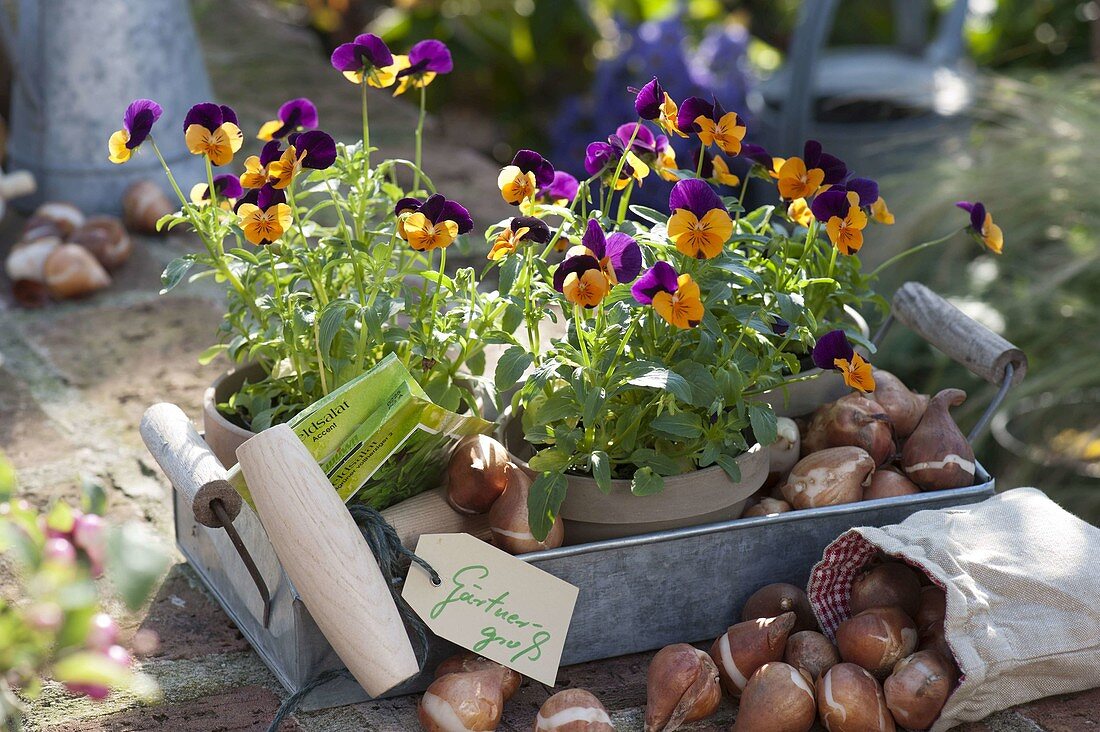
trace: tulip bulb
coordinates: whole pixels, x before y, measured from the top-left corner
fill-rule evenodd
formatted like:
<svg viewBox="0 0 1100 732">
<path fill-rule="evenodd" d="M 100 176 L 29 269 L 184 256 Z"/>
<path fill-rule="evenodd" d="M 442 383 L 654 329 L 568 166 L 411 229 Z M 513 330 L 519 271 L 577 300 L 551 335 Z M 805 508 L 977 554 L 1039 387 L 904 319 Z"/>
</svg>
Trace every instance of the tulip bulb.
<svg viewBox="0 0 1100 732">
<path fill-rule="evenodd" d="M 124 219 L 127 227 L 137 232 L 147 234 L 157 234 L 156 223 L 164 216 L 177 210 L 159 185 L 149 180 L 142 180 L 134 183 L 124 192 L 122 202 Z"/>
<path fill-rule="evenodd" d="M 77 244 L 62 244 L 52 251 L 46 258 L 44 265 L 44 275 L 45 283 L 53 295 L 60 298 L 75 298 L 90 294 L 111 285 L 111 278 L 92 254 Z"/>
<path fill-rule="evenodd" d="M 878 679 L 883 679 L 888 676 L 896 663 L 916 650 L 918 639 L 917 629 L 912 619 L 897 607 L 876 607 L 864 611 L 842 622 L 836 632 L 837 645 L 841 658 L 846 662 L 855 664 L 865 669 Z"/>
<path fill-rule="evenodd" d="M 844 446 L 829 448 L 810 454 L 794 466 L 782 491 L 786 501 L 796 509 L 801 509 L 855 502 L 861 500 L 863 493 L 863 486 L 875 468 L 875 462 L 869 453 L 859 447 Z"/>
<path fill-rule="evenodd" d="M 918 610 L 913 617 L 920 632 L 937 623 L 943 624 L 946 613 L 946 595 L 944 590 L 934 585 L 930 585 L 921 588 Z"/>
<path fill-rule="evenodd" d="M 500 670 L 502 674 L 502 697 L 507 702 L 518 690 L 522 681 L 522 676 L 517 672 L 496 662 L 478 655 L 471 652 L 464 652 L 447 658 L 436 667 L 435 679 L 451 673 L 461 673 L 486 670 Z"/>
<path fill-rule="evenodd" d="M 70 242 L 81 246 L 91 252 L 103 267 L 108 270 L 118 269 L 129 258 L 133 249 L 132 240 L 119 219 L 109 216 L 94 216 L 72 234 Z"/>
<path fill-rule="evenodd" d="M 553 695 L 544 702 L 537 715 L 534 732 L 616 732 L 607 710 L 595 695 L 585 689 L 567 689 Z"/>
<path fill-rule="evenodd" d="M 817 409 L 809 426 L 805 443 L 806 453 L 833 447 L 852 446 L 861 448 L 869 453 L 877 465 L 882 465 L 893 457 L 895 450 L 893 431 L 887 415 L 877 403 L 858 393 L 854 392 Z"/>
<path fill-rule="evenodd" d="M 785 417 L 777 417 L 777 440 L 768 446 L 769 459 L 770 463 L 768 480 L 772 482 L 783 482 L 790 471 L 799 460 L 801 445 L 800 433 L 797 425 L 792 419 Z"/>
<path fill-rule="evenodd" d="M 507 468 L 508 476 L 508 485 L 503 494 L 493 504 L 489 512 L 489 517 L 493 543 L 498 547 L 511 554 L 518 554 L 559 547 L 564 541 L 564 529 L 561 517 L 557 517 L 546 538 L 542 541 L 537 540 L 531 532 L 528 511 L 528 498 L 531 480 L 526 473 L 509 463 Z"/>
<path fill-rule="evenodd" d="M 908 478 L 900 473 L 883 468 L 875 471 L 868 486 L 864 491 L 863 500 L 868 500 L 918 494 L 921 492 L 919 487 Z"/>
<path fill-rule="evenodd" d="M 918 426 L 903 446 L 901 463 L 907 476 L 924 490 L 940 490 L 973 485 L 976 466 L 972 448 L 949 414 L 949 408 L 964 403 L 967 393 L 957 389 L 945 389 L 933 396 Z"/>
<path fill-rule="evenodd" d="M 887 706 L 897 723 L 910 730 L 924 730 L 932 726 L 938 717 L 952 690 L 957 677 L 954 665 L 935 651 L 919 651 L 899 661 L 894 668 L 892 674 L 884 683 L 884 693 Z"/>
<path fill-rule="evenodd" d="M 782 660 L 788 637 L 797 620 L 795 613 L 787 612 L 777 617 L 744 621 L 733 626 L 715 640 L 710 650 L 710 656 L 718 668 L 722 685 L 728 693 L 735 697 L 740 696 L 755 671 L 766 663 Z"/>
<path fill-rule="evenodd" d="M 435 680 L 424 693 L 418 706 L 418 718 L 423 729 L 427 732 L 489 732 L 499 725 L 503 710 L 502 680 L 504 676 L 498 668 L 486 670 L 447 674 Z"/>
<path fill-rule="evenodd" d="M 29 219 L 25 228 L 25 234 L 33 229 L 35 224 L 39 224 L 50 221 L 63 238 L 67 238 L 76 229 L 83 225 L 85 221 L 84 213 L 77 207 L 69 203 L 56 201 L 41 204 Z"/>
<path fill-rule="evenodd" d="M 24 240 L 14 245 L 10 251 L 5 262 L 5 269 L 8 276 L 13 282 L 23 280 L 38 282 L 45 282 L 45 261 L 62 243 L 61 239 L 55 236 L 47 236 L 32 241 Z"/>
<path fill-rule="evenodd" d="M 915 393 L 908 389 L 902 381 L 892 373 L 877 368 L 873 370 L 876 387 L 870 398 L 878 404 L 888 417 L 898 438 L 907 438 L 916 428 L 929 404 L 929 396 Z"/>
<path fill-rule="evenodd" d="M 781 662 L 772 662 L 765 665 L 755 672 L 745 688 L 732 732 L 809 732 L 816 720 L 817 708 L 812 681 L 805 676 L 803 672 L 788 664 Z"/>
<path fill-rule="evenodd" d="M 450 504 L 456 511 L 466 514 L 480 514 L 488 512 L 494 503 L 503 493 L 508 484 L 509 454 L 502 444 L 487 435 L 478 434 L 465 437 L 456 445 L 449 461 L 447 472 L 447 497 Z"/>
<path fill-rule="evenodd" d="M 796 632 L 804 630 L 816 630 L 818 625 L 806 593 L 799 587 L 786 583 L 773 583 L 756 590 L 743 605 L 741 617 L 743 621 L 765 618 L 773 618 L 792 611 L 796 616 L 796 622 L 792 630 Z"/>
<path fill-rule="evenodd" d="M 921 588 L 917 573 L 905 564 L 898 562 L 891 562 L 865 567 L 852 582 L 849 609 L 852 615 L 856 615 L 870 608 L 896 606 L 912 618 L 916 616 L 920 604 Z"/>
<path fill-rule="evenodd" d="M 718 670 L 709 654 L 690 645 L 681 643 L 664 647 L 654 657 L 649 666 L 647 677 L 647 702 L 645 718 L 645 732 L 670 732 L 687 723 L 703 719 L 716 712 L 721 700 L 721 690 Z"/>
<path fill-rule="evenodd" d="M 887 707 L 882 689 L 878 681 L 865 670 L 852 663 L 841 663 L 832 667 L 816 683 L 816 695 L 820 719 L 829 732 L 896 732 L 896 725 Z"/>
<path fill-rule="evenodd" d="M 742 517 L 760 517 L 774 515 L 791 511 L 792 509 L 791 505 L 784 500 L 780 500 L 769 497 L 764 497 L 757 503 L 749 507 L 742 515 Z"/>
<path fill-rule="evenodd" d="M 833 666 L 840 662 L 839 652 L 826 636 L 816 631 L 802 631 L 794 634 L 788 639 L 784 654 L 784 661 L 789 664 L 807 673 L 811 679 L 816 679 Z"/>
</svg>

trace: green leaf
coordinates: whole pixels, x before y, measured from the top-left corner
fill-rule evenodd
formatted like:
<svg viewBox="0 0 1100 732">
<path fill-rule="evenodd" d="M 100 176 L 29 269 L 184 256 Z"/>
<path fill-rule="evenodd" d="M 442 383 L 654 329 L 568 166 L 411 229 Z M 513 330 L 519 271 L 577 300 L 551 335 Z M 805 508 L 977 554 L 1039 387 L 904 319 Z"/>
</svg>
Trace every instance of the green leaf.
<svg viewBox="0 0 1100 732">
<path fill-rule="evenodd" d="M 664 479 L 653 471 L 650 467 L 643 467 L 636 471 L 631 482 L 631 490 L 634 495 L 639 496 L 646 496 L 660 493 L 664 488 Z"/>
<path fill-rule="evenodd" d="M 125 604 L 132 611 L 137 611 L 151 594 L 169 563 L 169 557 L 157 538 L 138 524 L 129 524 L 109 531 L 107 541 L 107 573 Z"/>
<path fill-rule="evenodd" d="M 649 207 L 640 205 L 630 205 L 629 210 L 638 216 L 655 224 L 664 224 L 670 219 L 668 215 Z"/>
<path fill-rule="evenodd" d="M 82 510 L 87 514 L 105 515 L 107 508 L 107 493 L 101 484 L 89 478 L 85 477 L 82 481 Z"/>
<path fill-rule="evenodd" d="M 556 448 L 548 448 L 539 452 L 528 461 L 529 466 L 534 470 L 542 472 L 551 471 L 563 471 L 567 469 L 572 461 L 572 456 Z"/>
<path fill-rule="evenodd" d="M 668 391 L 672 393 L 680 400 L 686 403 L 691 403 L 692 393 L 690 385 L 680 376 L 674 372 L 647 362 L 637 362 L 630 364 L 632 368 L 640 369 L 641 373 L 628 381 L 630 385 Z"/>
<path fill-rule="evenodd" d="M 611 492 L 611 474 L 610 459 L 607 453 L 603 451 L 598 450 L 591 453 L 590 460 L 590 467 L 592 474 L 597 486 L 603 493 L 608 494 Z"/>
<path fill-rule="evenodd" d="M 514 386 L 524 372 L 533 362 L 533 356 L 519 345 L 510 347 L 502 353 L 498 361 L 495 372 L 495 382 L 497 390 L 505 390 Z"/>
<path fill-rule="evenodd" d="M 216 357 L 228 349 L 228 344 L 215 344 L 200 353 L 197 360 L 200 365 L 206 365 L 213 361 Z"/>
<path fill-rule="evenodd" d="M 16 481 L 14 469 L 1 452 L 0 454 L 0 503 L 4 503 L 10 501 L 15 489 Z"/>
<path fill-rule="evenodd" d="M 168 292 L 178 285 L 193 265 L 193 258 L 189 255 L 170 261 L 161 275 L 162 287 L 160 294 L 164 294 Z"/>
<path fill-rule="evenodd" d="M 532 483 L 529 489 L 528 504 L 528 517 L 532 535 L 539 541 L 544 540 L 553 526 L 567 491 L 567 480 L 565 475 L 559 472 L 542 472 Z"/>
<path fill-rule="evenodd" d="M 724 454 L 717 455 L 716 462 L 727 474 L 731 481 L 738 484 L 741 480 L 741 474 L 740 467 L 736 460 L 728 455 Z"/>
<path fill-rule="evenodd" d="M 750 403 L 748 407 L 749 419 L 756 440 L 765 446 L 774 443 L 777 437 L 777 419 L 773 410 L 769 405 L 760 403 Z"/>
<path fill-rule="evenodd" d="M 518 256 L 510 256 L 505 258 L 500 267 L 498 290 L 501 295 L 506 295 L 510 293 L 513 285 L 518 274 L 522 263 L 522 257 Z"/>
<path fill-rule="evenodd" d="M 338 299 L 330 301 L 322 311 L 318 328 L 318 336 L 320 348 L 323 355 L 328 356 L 331 351 L 332 344 L 338 334 L 343 328 L 349 313 L 357 308 L 356 304 L 349 300 Z"/>
<path fill-rule="evenodd" d="M 684 412 L 673 414 L 666 412 L 653 419 L 650 423 L 650 428 L 677 437 L 693 439 L 702 435 L 702 426 L 700 417 L 695 414 Z"/>
</svg>

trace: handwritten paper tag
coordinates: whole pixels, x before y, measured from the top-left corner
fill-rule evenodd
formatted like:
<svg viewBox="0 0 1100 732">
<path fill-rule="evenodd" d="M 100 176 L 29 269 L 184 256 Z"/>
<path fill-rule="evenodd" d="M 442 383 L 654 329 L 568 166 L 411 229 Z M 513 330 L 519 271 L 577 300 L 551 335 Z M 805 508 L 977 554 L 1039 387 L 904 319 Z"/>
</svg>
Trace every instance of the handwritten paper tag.
<svg viewBox="0 0 1100 732">
<path fill-rule="evenodd" d="M 410 570 L 401 595 L 434 633 L 458 645 L 504 665 L 549 686 L 554 686 L 566 635 L 578 593 L 577 588 L 468 534 L 425 534 L 420 537 L 415 551 L 437 571 L 443 583 L 438 587 L 433 585 L 427 572 L 414 564 Z"/>
</svg>

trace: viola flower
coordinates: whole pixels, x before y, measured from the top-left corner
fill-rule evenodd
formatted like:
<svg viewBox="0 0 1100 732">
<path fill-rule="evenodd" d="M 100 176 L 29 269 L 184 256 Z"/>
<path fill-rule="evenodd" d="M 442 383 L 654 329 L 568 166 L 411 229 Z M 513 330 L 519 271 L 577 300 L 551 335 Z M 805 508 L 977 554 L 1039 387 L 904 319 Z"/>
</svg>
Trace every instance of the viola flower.
<svg viewBox="0 0 1100 732">
<path fill-rule="evenodd" d="M 638 122 L 622 124 L 616 130 L 615 136 L 621 141 L 623 149 L 628 149 L 640 158 L 647 162 L 651 161 L 657 156 L 657 139 L 649 128 Z"/>
<path fill-rule="evenodd" d="M 376 88 L 385 88 L 391 86 L 395 80 L 394 57 L 382 39 L 375 34 L 360 34 L 352 42 L 339 45 L 333 52 L 330 60 L 333 67 L 342 72 L 345 78 L 357 84 L 365 83 Z"/>
<path fill-rule="evenodd" d="M 257 136 L 259 140 L 268 141 L 275 139 L 281 139 L 294 132 L 315 129 L 318 124 L 318 114 L 315 106 L 308 98 L 298 98 L 286 102 L 279 107 L 277 119 L 266 122 L 261 126 Z"/>
<path fill-rule="evenodd" d="M 644 85 L 641 89 L 637 90 L 634 105 L 639 118 L 649 120 L 657 120 L 661 115 L 661 109 L 667 95 L 655 75 L 651 81 Z"/>
<path fill-rule="evenodd" d="M 689 274 L 678 275 L 670 265 L 662 261 L 658 261 L 632 286 L 632 294 L 636 301 L 642 304 L 651 304 L 656 312 L 665 320 L 676 327 L 684 329 L 696 326 L 700 323 L 704 314 L 704 308 L 700 296 L 700 288 Z"/>
<path fill-rule="evenodd" d="M 235 112 L 228 106 L 211 103 L 201 103 L 193 106 L 187 114 L 183 123 L 186 145 L 191 153 L 197 155 L 205 155 L 213 165 L 219 166 L 231 162 L 234 154 L 239 151 L 243 143 L 243 135 L 238 126 Z"/>
<path fill-rule="evenodd" d="M 403 199 L 398 204 L 399 223 L 398 228 L 400 234 L 415 251 L 428 251 L 449 246 L 460 235 L 473 229 L 473 222 L 467 209 L 455 201 L 451 201 L 439 194 L 434 194 L 421 204 L 414 199 Z"/>
<path fill-rule="evenodd" d="M 565 171 L 555 171 L 553 180 L 548 186 L 540 187 L 536 193 L 536 200 L 557 205 L 568 205 L 573 201 L 579 190 L 579 182 L 575 177 Z"/>
<path fill-rule="evenodd" d="M 522 201 L 535 197 L 537 189 L 551 185 L 554 181 L 555 170 L 552 164 L 535 151 L 523 149 L 516 153 L 511 163 L 503 168 L 498 175 L 498 187 L 505 202 L 511 205 L 519 205 Z"/>
<path fill-rule="evenodd" d="M 746 128 L 740 121 L 736 112 L 726 112 L 717 101 L 708 103 L 697 97 L 691 97 L 681 105 L 678 115 L 677 125 L 681 129 L 690 129 L 696 133 L 704 146 L 715 144 L 721 150 L 730 155 L 736 155 L 740 152 Z"/>
<path fill-rule="evenodd" d="M 819 169 L 824 172 L 823 186 L 831 186 L 844 182 L 848 176 L 848 170 L 846 164 L 838 158 L 823 151 L 821 144 L 815 140 L 809 140 L 804 144 L 803 159 L 807 167 Z"/>
<path fill-rule="evenodd" d="M 661 104 L 659 117 L 657 120 L 658 125 L 669 135 L 676 135 L 682 138 L 688 138 L 688 132 L 679 128 L 678 123 L 679 110 L 677 105 L 666 91 Z"/>
<path fill-rule="evenodd" d="M 555 273 L 555 288 L 565 296 L 567 301 L 588 308 L 594 307 L 600 303 L 609 292 L 611 285 L 594 257 L 584 255 L 571 257 L 561 263 Z"/>
<path fill-rule="evenodd" d="M 679 168 L 676 158 L 675 151 L 669 142 L 668 138 L 660 134 L 657 138 L 657 152 L 654 160 L 653 167 L 661 178 L 667 181 L 674 182 L 680 179 L 676 172 Z"/>
<path fill-rule="evenodd" d="M 220 199 L 220 204 L 223 208 L 230 209 L 232 201 L 241 197 L 244 191 L 240 180 L 234 174 L 221 174 L 213 178 L 215 195 Z M 209 190 L 209 183 L 201 182 L 194 185 L 188 194 L 192 203 L 200 207 L 208 204 L 210 199 Z"/>
<path fill-rule="evenodd" d="M 798 157 L 792 157 L 785 160 L 777 170 L 779 194 L 783 199 L 805 199 L 815 194 L 821 186 L 824 180 L 824 171 L 817 168 L 808 168 L 803 160 Z"/>
<path fill-rule="evenodd" d="M 312 130 L 304 133 L 294 133 L 288 138 L 289 144 L 288 148 L 280 154 L 278 159 L 267 164 L 268 175 L 274 186 L 281 189 L 288 187 L 293 180 L 303 168 L 322 170 L 328 168 L 335 162 L 336 154 L 335 142 L 331 136 L 321 130 Z"/>
<path fill-rule="evenodd" d="M 972 237 L 995 254 L 1001 254 L 1003 249 L 1003 233 L 1000 227 L 993 223 L 992 216 L 981 202 L 971 202 L 961 201 L 956 203 L 959 208 L 970 213 L 970 225 L 968 229 Z"/>
<path fill-rule="evenodd" d="M 271 181 L 271 174 L 269 169 L 272 163 L 278 161 L 282 154 L 278 140 L 272 140 L 263 147 L 259 156 L 249 156 L 244 163 L 245 170 L 240 179 L 242 186 L 251 189 L 260 188 Z"/>
<path fill-rule="evenodd" d="M 792 222 L 807 228 L 814 219 L 813 213 L 805 198 L 797 198 L 790 203 L 787 209 L 787 216 Z"/>
<path fill-rule="evenodd" d="M 732 173 L 727 162 L 722 155 L 715 155 L 712 161 L 712 173 L 708 178 L 717 184 L 734 187 L 740 184 L 740 178 L 736 174 Z"/>
<path fill-rule="evenodd" d="M 152 127 L 161 116 L 163 112 L 161 106 L 152 100 L 146 99 L 139 99 L 130 103 L 125 111 L 122 128 L 112 134 L 108 141 L 109 159 L 112 163 L 121 164 L 129 160 L 133 153 L 148 138 Z"/>
<path fill-rule="evenodd" d="M 812 203 L 811 209 L 815 218 L 820 222 L 825 223 L 827 234 L 832 243 L 842 254 L 850 255 L 860 250 L 863 243 L 863 229 L 867 226 L 868 217 L 861 207 L 859 194 L 855 191 L 848 191 L 836 189 L 819 194 Z"/>
<path fill-rule="evenodd" d="M 873 219 L 877 222 L 886 225 L 893 225 L 895 222 L 895 218 L 891 211 L 888 209 L 887 204 L 884 198 L 880 196 L 871 206 L 871 214 Z"/>
<path fill-rule="evenodd" d="M 596 175 L 602 172 L 605 184 L 612 185 L 610 179 L 619 165 L 619 161 L 625 157 L 618 179 L 613 182 L 615 190 L 622 190 L 633 178 L 640 186 L 651 170 L 635 153 L 625 149 L 625 144 L 616 134 L 608 137 L 608 142 L 591 142 L 586 149 L 585 168 L 589 175 Z"/>
<path fill-rule="evenodd" d="M 240 218 L 240 226 L 247 240 L 256 246 L 265 246 L 279 239 L 291 227 L 292 215 L 290 207 L 284 203 L 282 193 L 269 186 L 257 189 L 255 202 L 238 203 L 237 212 Z"/>
<path fill-rule="evenodd" d="M 812 357 L 816 366 L 824 370 L 839 370 L 847 386 L 869 394 L 876 389 L 871 365 L 859 354 L 855 352 L 843 330 L 833 330 L 819 338 L 812 351 Z"/>
<path fill-rule="evenodd" d="M 858 195 L 860 207 L 870 210 L 873 205 L 879 198 L 879 190 L 877 182 L 871 179 L 865 178 L 852 178 L 843 183 L 836 185 L 834 189 L 849 192 L 854 192 Z"/>
<path fill-rule="evenodd" d="M 393 96 L 401 95 L 410 87 L 420 88 L 429 85 L 437 74 L 445 74 L 453 71 L 453 63 L 450 51 L 443 42 L 433 39 L 427 39 L 414 44 L 407 55 L 397 55 L 393 57 L 398 85 Z"/>
<path fill-rule="evenodd" d="M 775 167 L 775 159 L 764 147 L 750 143 L 742 143 L 741 156 L 752 161 L 755 167 L 760 167 L 764 172 L 772 171 Z"/>
<path fill-rule="evenodd" d="M 507 228 L 500 232 L 487 256 L 489 260 L 497 261 L 514 253 L 520 244 L 529 242 L 547 244 L 551 238 L 550 230 L 546 223 L 536 217 L 514 217 Z"/>
<path fill-rule="evenodd" d="M 669 239 L 674 243 L 678 251 L 687 256 L 699 259 L 709 259 L 718 255 L 733 233 L 733 222 L 717 193 L 704 181 L 697 179 L 686 179 L 677 182 L 670 193 L 669 206 L 671 214 L 667 227 Z"/>
<path fill-rule="evenodd" d="M 609 288 L 617 284 L 633 281 L 639 274 L 642 264 L 641 249 L 634 239 L 626 234 L 617 231 L 606 236 L 596 219 L 589 219 L 580 245 L 570 248 L 566 259 L 555 273 L 554 282 L 555 289 L 562 291 L 564 279 L 570 270 L 566 265 L 573 259 L 588 258 L 594 261 L 607 280 Z"/>
</svg>

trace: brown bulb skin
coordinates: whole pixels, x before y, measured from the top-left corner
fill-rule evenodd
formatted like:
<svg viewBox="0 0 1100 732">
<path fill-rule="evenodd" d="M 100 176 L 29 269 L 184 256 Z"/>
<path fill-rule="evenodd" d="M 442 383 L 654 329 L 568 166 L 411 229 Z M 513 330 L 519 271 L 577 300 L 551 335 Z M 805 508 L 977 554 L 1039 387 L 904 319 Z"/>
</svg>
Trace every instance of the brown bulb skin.
<svg viewBox="0 0 1100 732">
<path fill-rule="evenodd" d="M 879 469 L 872 475 L 870 484 L 864 489 L 863 500 L 869 500 L 919 494 L 921 491 L 919 487 L 905 476 L 892 470 Z"/>
<path fill-rule="evenodd" d="M 766 663 L 782 660 L 787 640 L 797 620 L 795 613 L 787 612 L 777 617 L 744 621 L 732 626 L 712 644 L 710 655 L 718 669 L 722 685 L 728 693 L 735 697 L 740 696 L 754 672 Z"/>
<path fill-rule="evenodd" d="M 902 381 L 892 373 L 879 369 L 873 369 L 873 374 L 876 384 L 875 391 L 868 397 L 878 404 L 889 419 L 898 438 L 903 439 L 909 436 L 915 430 L 928 406 L 930 396 L 915 393 L 908 389 Z"/>
<path fill-rule="evenodd" d="M 946 595 L 944 590 L 934 585 L 930 585 L 921 587 L 920 600 L 918 608 L 914 618 L 919 631 L 938 623 L 943 623 L 946 615 Z"/>
<path fill-rule="evenodd" d="M 53 296 L 60 298 L 77 298 L 90 294 L 111 285 L 111 278 L 91 253 L 79 245 L 71 244 L 62 244 L 52 251 L 47 257 L 44 263 L 44 281 Z"/>
<path fill-rule="evenodd" d="M 142 180 L 134 183 L 124 192 L 122 202 L 124 219 L 127 227 L 136 232 L 152 235 L 165 233 L 157 231 L 156 224 L 164 216 L 175 212 L 176 208 L 158 184 L 148 180 Z"/>
<path fill-rule="evenodd" d="M 818 625 L 805 591 L 798 587 L 787 583 L 773 583 L 756 590 L 746 601 L 742 609 L 742 621 L 776 617 L 788 612 L 794 612 L 797 620 L 791 632 L 798 632 L 804 630 L 818 630 Z"/>
<path fill-rule="evenodd" d="M 685 724 L 703 719 L 713 714 L 719 706 L 722 694 L 718 670 L 710 656 L 705 652 L 687 644 L 674 644 L 663 648 L 651 659 L 647 675 L 647 701 L 645 717 L 645 732 L 671 732 Z"/>
<path fill-rule="evenodd" d="M 827 448 L 813 453 L 805 457 L 792 469 L 787 482 L 782 488 L 783 498 L 795 509 L 802 509 L 856 502 L 862 499 L 865 485 L 875 467 L 874 459 L 864 450 L 858 447 L 846 446 Z"/>
<path fill-rule="evenodd" d="M 133 251 L 133 244 L 131 238 L 120 220 L 110 216 L 92 216 L 70 236 L 70 242 L 81 246 L 91 252 L 104 268 L 110 271 L 115 270 L 127 261 Z"/>
<path fill-rule="evenodd" d="M 748 508 L 742 515 L 743 518 L 752 517 L 761 517 L 788 512 L 792 510 L 790 504 L 783 500 L 779 500 L 769 497 L 764 497 L 758 502 Z"/>
<path fill-rule="evenodd" d="M 489 517 L 493 544 L 504 551 L 515 555 L 562 546 L 564 538 L 564 528 L 561 518 L 557 517 L 546 538 L 542 541 L 537 540 L 531 532 L 528 511 L 528 498 L 531 480 L 524 472 L 509 463 L 508 472 L 508 485 L 501 497 L 494 502 L 489 512 Z"/>
<path fill-rule="evenodd" d="M 845 662 L 854 663 L 868 671 L 871 675 L 880 680 L 888 676 L 896 663 L 916 650 L 918 641 L 918 632 L 912 619 L 897 607 L 877 607 L 869 609 L 842 622 L 836 632 L 837 647 L 841 657 Z"/>
<path fill-rule="evenodd" d="M 784 661 L 789 664 L 807 673 L 811 679 L 817 679 L 823 673 L 841 661 L 839 653 L 834 645 L 821 633 L 814 631 L 802 631 L 794 634 L 788 639 L 784 653 Z"/>
<path fill-rule="evenodd" d="M 538 713 L 533 732 L 616 732 L 607 710 L 595 695 L 584 689 L 575 688 L 561 691 L 548 698 L 543 704 Z"/>
<path fill-rule="evenodd" d="M 480 514 L 488 512 L 496 500 L 502 495 L 508 484 L 509 454 L 502 444 L 487 435 L 478 434 L 462 438 L 454 448 L 447 468 L 447 500 L 456 511 L 466 514 Z"/>
<path fill-rule="evenodd" d="M 500 670 L 502 674 L 501 690 L 505 701 L 510 700 L 518 690 L 522 682 L 522 676 L 517 672 L 496 662 L 467 651 L 447 658 L 436 667 L 435 679 L 451 673 L 461 673 L 486 670 Z"/>
<path fill-rule="evenodd" d="M 919 651 L 898 662 L 892 672 L 883 685 L 887 706 L 898 724 L 909 730 L 926 730 L 934 724 L 953 689 L 957 676 L 954 665 L 935 651 Z"/>
<path fill-rule="evenodd" d="M 437 679 L 430 685 L 421 698 L 418 709 L 418 716 L 422 729 L 426 732 L 452 732 L 457 728 L 474 732 L 491 732 L 500 724 L 504 702 L 501 690 L 502 675 L 499 670 L 488 669 L 480 671 L 447 674 Z"/>
<path fill-rule="evenodd" d="M 921 587 L 917 573 L 906 565 L 899 562 L 889 562 L 868 567 L 861 571 L 853 581 L 849 603 L 849 610 L 853 616 L 871 608 L 896 606 L 914 619 L 920 606 Z"/>
<path fill-rule="evenodd" d="M 810 732 L 816 720 L 817 712 L 813 683 L 803 672 L 788 664 L 781 662 L 773 662 L 765 665 L 755 672 L 745 688 L 732 732 Z"/>
<path fill-rule="evenodd" d="M 801 441 L 799 429 L 794 420 L 784 417 L 777 417 L 777 440 L 768 446 L 769 460 L 769 468 L 768 485 L 783 483 L 790 471 L 800 458 Z"/>
<path fill-rule="evenodd" d="M 973 485 L 976 468 L 973 450 L 949 413 L 950 407 L 960 405 L 966 400 L 966 393 L 958 389 L 945 389 L 933 396 L 918 426 L 903 446 L 901 464 L 906 475 L 923 490 L 942 490 Z"/>
<path fill-rule="evenodd" d="M 49 222 L 64 240 L 85 222 L 85 216 L 79 208 L 67 202 L 54 201 L 41 204 L 27 222 L 24 232 L 24 239 L 32 238 L 36 226 L 40 226 L 45 222 Z"/>
<path fill-rule="evenodd" d="M 880 683 L 864 669 L 852 663 L 841 663 L 831 667 L 816 683 L 816 696 L 821 722 L 829 732 L 896 732 L 896 725 L 886 705 L 885 698 Z"/>
<path fill-rule="evenodd" d="M 804 451 L 810 453 L 827 448 L 847 446 L 859 447 L 871 455 L 877 466 L 891 461 L 895 451 L 894 435 L 888 417 L 877 403 L 859 393 L 852 393 L 833 402 L 822 406 L 815 412 L 807 431 Z"/>
</svg>

